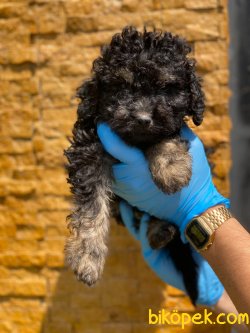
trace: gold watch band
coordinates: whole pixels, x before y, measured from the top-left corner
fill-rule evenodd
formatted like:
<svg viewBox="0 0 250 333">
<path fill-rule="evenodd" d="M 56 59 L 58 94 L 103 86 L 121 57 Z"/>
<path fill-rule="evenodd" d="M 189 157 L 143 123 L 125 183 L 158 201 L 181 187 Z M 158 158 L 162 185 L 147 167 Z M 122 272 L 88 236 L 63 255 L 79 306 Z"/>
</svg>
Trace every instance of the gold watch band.
<svg viewBox="0 0 250 333">
<path fill-rule="evenodd" d="M 208 226 L 211 230 L 212 231 L 214 231 L 221 225 L 230 218 L 232 217 L 232 215 L 228 209 L 224 206 L 222 206 L 211 210 L 203 215 L 200 216 L 200 217 Z"/>
</svg>

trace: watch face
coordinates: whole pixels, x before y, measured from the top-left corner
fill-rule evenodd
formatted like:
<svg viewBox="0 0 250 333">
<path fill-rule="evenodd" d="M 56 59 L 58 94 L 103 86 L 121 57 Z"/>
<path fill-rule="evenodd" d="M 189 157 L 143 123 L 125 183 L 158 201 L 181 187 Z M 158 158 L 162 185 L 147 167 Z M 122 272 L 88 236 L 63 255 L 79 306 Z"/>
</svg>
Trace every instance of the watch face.
<svg viewBox="0 0 250 333">
<path fill-rule="evenodd" d="M 210 237 L 206 230 L 205 231 L 199 223 L 198 220 L 194 219 L 187 227 L 186 232 L 187 235 L 195 246 L 196 248 L 200 249 L 204 247 L 207 243 L 209 241 L 209 237 Z"/>
</svg>

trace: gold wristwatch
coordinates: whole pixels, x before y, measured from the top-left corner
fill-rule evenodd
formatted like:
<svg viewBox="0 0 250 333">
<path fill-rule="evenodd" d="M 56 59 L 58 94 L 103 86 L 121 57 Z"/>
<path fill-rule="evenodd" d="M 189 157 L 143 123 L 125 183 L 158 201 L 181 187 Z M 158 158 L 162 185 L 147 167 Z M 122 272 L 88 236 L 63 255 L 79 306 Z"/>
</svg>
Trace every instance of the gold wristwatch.
<svg viewBox="0 0 250 333">
<path fill-rule="evenodd" d="M 190 244 L 199 252 L 207 250 L 214 240 L 215 234 L 215 230 L 231 217 L 233 216 L 225 206 L 219 206 L 221 207 L 212 208 L 208 212 L 194 218 L 190 221 L 186 227 L 185 231 L 185 235 Z"/>
</svg>

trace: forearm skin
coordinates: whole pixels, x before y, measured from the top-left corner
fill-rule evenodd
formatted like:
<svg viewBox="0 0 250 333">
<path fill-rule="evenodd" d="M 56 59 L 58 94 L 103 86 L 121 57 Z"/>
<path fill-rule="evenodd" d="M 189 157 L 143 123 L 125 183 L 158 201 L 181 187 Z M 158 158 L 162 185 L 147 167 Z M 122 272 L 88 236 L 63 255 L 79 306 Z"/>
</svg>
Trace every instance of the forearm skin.
<svg viewBox="0 0 250 333">
<path fill-rule="evenodd" d="M 250 237 L 249 233 L 245 230 L 235 218 L 231 218 L 216 230 L 214 242 L 206 251 L 202 251 L 201 253 L 211 266 L 220 279 L 237 309 L 241 313 L 246 313 L 250 314 Z"/>
</svg>

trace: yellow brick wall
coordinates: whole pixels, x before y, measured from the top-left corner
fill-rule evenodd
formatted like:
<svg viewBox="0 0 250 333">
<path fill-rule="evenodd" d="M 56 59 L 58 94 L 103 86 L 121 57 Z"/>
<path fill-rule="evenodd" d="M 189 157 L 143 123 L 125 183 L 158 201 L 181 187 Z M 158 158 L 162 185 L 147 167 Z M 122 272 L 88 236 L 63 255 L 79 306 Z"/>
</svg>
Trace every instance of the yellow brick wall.
<svg viewBox="0 0 250 333">
<path fill-rule="evenodd" d="M 181 332 L 179 327 L 148 327 L 147 322 L 147 309 L 152 307 L 156 311 L 165 306 L 183 311 L 193 311 L 193 307 L 183 294 L 161 282 L 146 266 L 140 254 L 139 246 L 124 229 L 113 223 L 110 244 L 110 252 L 102 281 L 95 288 L 88 288 L 76 281 L 72 273 L 64 267 L 63 246 L 67 234 L 65 218 L 69 211 L 71 199 L 64 169 L 63 149 L 68 146 L 67 136 L 71 136 L 71 129 L 74 123 L 77 102 L 74 98 L 75 89 L 89 73 L 93 59 L 99 54 L 99 47 L 126 24 L 132 24 L 141 29 L 145 23 L 184 35 L 192 44 L 204 82 L 207 100 L 207 112 L 204 124 L 197 131 L 208 145 L 216 148 L 212 158 L 215 163 L 216 183 L 223 194 L 229 194 L 228 171 L 230 166 L 228 100 L 227 17 L 226 0 L 17 0 L 0 0 L 0 11 L 0 181 L 0 333 L 140 333 Z M 198 326 L 186 328 L 185 332 L 199 332 L 212 329 Z M 228 328 L 213 327 L 213 332 L 226 332 Z"/>
</svg>

